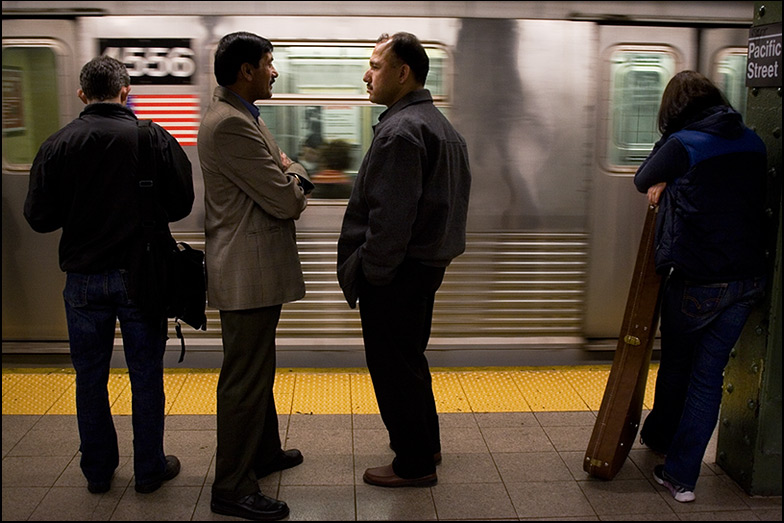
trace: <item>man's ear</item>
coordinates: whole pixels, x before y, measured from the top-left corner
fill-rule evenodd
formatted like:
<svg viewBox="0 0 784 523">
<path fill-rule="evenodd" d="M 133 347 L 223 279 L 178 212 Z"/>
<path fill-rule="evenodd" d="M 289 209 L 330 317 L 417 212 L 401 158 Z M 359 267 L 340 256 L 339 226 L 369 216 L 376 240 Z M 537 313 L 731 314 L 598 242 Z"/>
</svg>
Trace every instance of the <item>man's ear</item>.
<svg viewBox="0 0 784 523">
<path fill-rule="evenodd" d="M 77 96 L 86 106 L 89 102 L 82 89 L 80 87 L 77 91 Z"/>
<path fill-rule="evenodd" d="M 405 84 L 411 74 L 411 70 L 409 65 L 405 64 L 403 64 L 400 68 L 399 79 L 399 83 L 401 84 Z"/>
<path fill-rule="evenodd" d="M 128 97 L 131 90 L 131 86 L 124 86 L 121 88 L 120 95 L 120 103 L 124 105 L 126 104 L 127 100 Z"/>
<path fill-rule="evenodd" d="M 241 77 L 248 81 L 252 80 L 253 74 L 253 66 L 249 63 L 243 63 L 240 68 L 239 74 L 238 75 L 238 79 Z"/>
</svg>

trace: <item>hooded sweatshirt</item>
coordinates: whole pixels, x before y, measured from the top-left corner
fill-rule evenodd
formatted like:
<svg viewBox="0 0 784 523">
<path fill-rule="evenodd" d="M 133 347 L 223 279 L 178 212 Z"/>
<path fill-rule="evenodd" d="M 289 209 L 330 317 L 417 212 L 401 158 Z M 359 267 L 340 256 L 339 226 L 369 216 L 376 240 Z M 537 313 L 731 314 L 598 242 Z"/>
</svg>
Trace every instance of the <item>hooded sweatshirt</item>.
<svg viewBox="0 0 784 523">
<path fill-rule="evenodd" d="M 764 143 L 755 133 L 744 125 L 740 114 L 725 106 L 715 106 L 703 112 L 681 130 L 661 138 L 635 175 L 634 182 L 640 192 L 647 192 L 648 188 L 660 182 L 668 183 L 659 203 L 660 207 L 657 219 L 655 263 L 658 273 L 669 273 L 690 280 L 706 283 L 735 281 L 765 274 L 764 226 L 766 154 Z"/>
</svg>

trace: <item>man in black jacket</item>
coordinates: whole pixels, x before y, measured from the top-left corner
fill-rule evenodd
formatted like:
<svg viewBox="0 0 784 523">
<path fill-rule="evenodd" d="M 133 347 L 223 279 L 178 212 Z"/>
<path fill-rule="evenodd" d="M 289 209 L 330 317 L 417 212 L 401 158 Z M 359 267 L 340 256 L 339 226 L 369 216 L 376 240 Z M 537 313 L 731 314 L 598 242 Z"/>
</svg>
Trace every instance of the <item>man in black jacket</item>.
<svg viewBox="0 0 784 523">
<path fill-rule="evenodd" d="M 64 295 L 72 361 L 76 374 L 76 403 L 82 455 L 80 463 L 91 493 L 108 492 L 119 458 L 117 437 L 111 414 L 107 387 L 117 318 L 120 324 L 133 395 L 134 467 L 136 492 L 151 493 L 179 473 L 180 464 L 176 457 L 163 455 L 164 415 L 163 358 L 167 336 L 167 320 L 164 314 L 151 315 L 139 308 L 133 286 L 133 261 L 140 256 L 142 225 L 139 179 L 139 142 L 136 115 L 124 105 L 130 91 L 130 78 L 124 64 L 110 57 L 100 57 L 90 61 L 81 70 L 78 96 L 87 106 L 79 117 L 43 142 L 32 166 L 24 216 L 35 231 L 44 233 L 63 228 L 59 249 L 60 268 L 67 273 Z M 191 165 L 181 147 L 167 131 L 152 123 L 158 199 L 170 223 L 189 215 L 194 198 Z"/>
<path fill-rule="evenodd" d="M 374 129 L 374 139 L 364 159 L 346 209 L 338 246 L 338 279 L 352 309 L 359 298 L 366 357 L 380 411 L 396 455 L 391 465 L 367 469 L 363 477 L 365 482 L 384 487 L 427 486 L 437 482 L 435 464 L 441 460 L 440 435 L 430 373 L 425 352 L 430 334 L 435 294 L 452 259 L 464 252 L 468 201 L 471 178 L 465 141 L 435 106 L 429 91 L 424 86 L 430 63 L 420 40 L 408 33 L 400 33 L 381 36 L 370 58 L 370 67 L 364 76 L 371 102 L 388 106 Z"/>
</svg>

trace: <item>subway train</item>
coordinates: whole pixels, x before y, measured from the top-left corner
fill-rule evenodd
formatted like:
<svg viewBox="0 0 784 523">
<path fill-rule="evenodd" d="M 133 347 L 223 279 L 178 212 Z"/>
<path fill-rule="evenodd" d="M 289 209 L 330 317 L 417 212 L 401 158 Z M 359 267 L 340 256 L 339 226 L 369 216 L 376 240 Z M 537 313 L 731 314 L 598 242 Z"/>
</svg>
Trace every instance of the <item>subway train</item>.
<svg viewBox="0 0 784 523">
<path fill-rule="evenodd" d="M 320 188 L 298 222 L 297 235 L 307 292 L 305 299 L 284 306 L 278 331 L 279 363 L 302 367 L 362 365 L 360 316 L 344 302 L 336 277 L 336 242 L 351 185 L 383 107 L 370 104 L 362 78 L 379 34 L 406 31 L 416 34 L 427 48 L 431 66 L 427 83 L 436 103 L 467 140 L 473 177 L 466 251 L 451 264 L 436 300 L 430 353 L 434 364 L 458 366 L 528 365 L 540 362 L 575 362 L 598 348 L 613 349 L 620 329 L 647 204 L 632 182 L 633 173 L 658 139 L 657 110 L 665 85 L 678 70 L 697 69 L 718 83 L 736 110 L 746 111 L 745 67 L 754 2 L 413 2 L 91 2 L 3 1 L 2 353 L 67 352 L 67 331 L 61 294 L 64 280 L 57 258 L 58 232 L 43 235 L 32 232 L 22 214 L 31 163 L 42 140 L 77 116 L 83 106 L 76 96 L 80 67 L 95 55 L 108 54 L 125 62 L 132 77 L 129 104 L 140 118 L 150 118 L 166 128 L 181 143 L 193 165 L 196 200 L 192 215 L 171 225 L 175 238 L 203 248 L 203 186 L 196 145 L 198 125 L 216 86 L 211 63 L 218 40 L 228 32 L 250 31 L 272 40 L 278 77 L 272 99 L 257 102 L 263 118 L 285 152 L 316 175 L 325 146 L 341 142 L 345 155 L 341 183 Z M 219 311 L 208 308 L 207 331 L 184 330 L 192 365 L 221 351 Z"/>
</svg>

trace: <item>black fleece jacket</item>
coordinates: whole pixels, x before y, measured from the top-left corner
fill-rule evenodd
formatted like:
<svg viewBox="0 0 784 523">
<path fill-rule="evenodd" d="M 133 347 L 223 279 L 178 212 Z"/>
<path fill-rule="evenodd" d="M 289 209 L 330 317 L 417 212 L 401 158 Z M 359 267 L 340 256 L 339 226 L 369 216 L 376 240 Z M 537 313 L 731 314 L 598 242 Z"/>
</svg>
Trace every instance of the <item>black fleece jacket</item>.
<svg viewBox="0 0 784 523">
<path fill-rule="evenodd" d="M 139 194 L 139 156 L 137 118 L 129 108 L 115 103 L 93 103 L 86 106 L 79 117 L 51 136 L 41 146 L 31 168 L 28 193 L 24 208 L 25 218 L 35 231 L 48 233 L 63 228 L 59 249 L 60 268 L 65 272 L 96 273 L 111 269 L 127 268 L 141 236 L 142 215 Z M 194 198 L 191 164 L 182 148 L 168 132 L 153 123 L 153 149 L 157 166 L 158 186 L 157 196 L 167 222 L 177 221 L 190 213 Z"/>
</svg>

